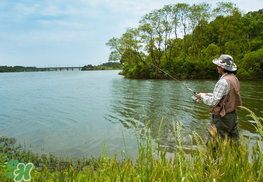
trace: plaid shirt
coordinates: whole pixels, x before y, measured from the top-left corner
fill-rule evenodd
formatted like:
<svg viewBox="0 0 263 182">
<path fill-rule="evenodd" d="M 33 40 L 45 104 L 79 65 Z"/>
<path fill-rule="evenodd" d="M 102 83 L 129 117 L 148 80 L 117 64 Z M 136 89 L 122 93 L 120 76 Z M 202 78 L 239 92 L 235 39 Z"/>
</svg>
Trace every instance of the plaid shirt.
<svg viewBox="0 0 263 182">
<path fill-rule="evenodd" d="M 226 74 L 222 75 L 220 79 L 216 84 L 214 88 L 213 93 L 208 93 L 208 95 L 202 94 L 201 95 L 201 100 L 206 104 L 210 106 L 216 106 L 222 98 L 224 96 L 228 94 L 229 89 L 227 81 L 223 77 L 228 73 L 224 73 Z"/>
</svg>

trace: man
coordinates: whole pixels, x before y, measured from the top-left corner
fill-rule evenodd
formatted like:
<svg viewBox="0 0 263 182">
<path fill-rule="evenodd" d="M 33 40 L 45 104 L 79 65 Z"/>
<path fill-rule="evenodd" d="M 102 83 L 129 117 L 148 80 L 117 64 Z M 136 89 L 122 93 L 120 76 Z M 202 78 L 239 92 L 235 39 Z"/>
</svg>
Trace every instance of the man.
<svg viewBox="0 0 263 182">
<path fill-rule="evenodd" d="M 238 123 L 236 109 L 242 105 L 240 94 L 240 86 L 239 81 L 233 72 L 237 70 L 237 67 L 233 59 L 230 55 L 224 55 L 224 54 L 219 57 L 213 60 L 213 63 L 217 65 L 218 72 L 221 76 L 219 80 L 216 84 L 214 88 L 213 93 L 200 93 L 195 96 L 206 104 L 210 106 L 210 111 L 212 115 L 211 122 L 211 126 L 216 126 L 217 133 L 223 140 L 226 136 L 232 139 L 238 144 L 239 134 L 238 132 L 237 121 Z M 208 142 L 212 137 L 212 133 L 209 132 L 208 137 Z"/>
</svg>

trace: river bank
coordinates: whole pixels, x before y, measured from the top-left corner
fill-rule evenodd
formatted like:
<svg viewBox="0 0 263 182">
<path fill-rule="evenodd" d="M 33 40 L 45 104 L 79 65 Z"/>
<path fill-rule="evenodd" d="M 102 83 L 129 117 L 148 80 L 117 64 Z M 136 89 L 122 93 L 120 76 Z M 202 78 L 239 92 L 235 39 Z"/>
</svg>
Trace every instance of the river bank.
<svg viewBox="0 0 263 182">
<path fill-rule="evenodd" d="M 254 145 L 254 149 L 251 155 L 251 160 L 248 159 L 249 152 L 248 147 L 248 143 L 244 141 L 244 136 L 241 136 L 240 145 L 237 149 L 231 145 L 229 141 L 221 141 L 218 137 L 218 147 L 215 153 L 210 151 L 214 144 L 209 145 L 207 149 L 204 148 L 205 144 L 201 137 L 194 131 L 192 133 L 192 141 L 198 144 L 196 149 L 191 148 L 190 153 L 185 153 L 182 137 L 182 126 L 180 122 L 174 123 L 175 143 L 176 149 L 173 159 L 166 157 L 166 149 L 161 150 L 160 145 L 160 141 L 154 144 L 151 138 L 151 130 L 147 123 L 145 132 L 138 128 L 134 128 L 138 144 L 138 156 L 135 163 L 126 155 L 127 151 L 126 146 L 122 154 L 126 157 L 122 160 L 117 160 L 116 153 L 114 158 L 109 158 L 107 154 L 107 148 L 102 148 L 100 158 L 92 158 L 84 157 L 74 161 L 70 158 L 59 158 L 51 154 L 40 156 L 24 149 L 20 146 L 14 147 L 15 139 L 6 137 L 0 137 L 0 150 L 1 154 L 0 167 L 0 177 L 2 181 L 18 180 L 18 176 L 12 175 L 17 166 L 23 164 L 28 165 L 32 163 L 32 169 L 28 173 L 31 180 L 38 181 L 67 181 L 71 180 L 78 181 L 169 181 L 257 181 L 263 181 L 263 163 L 262 142 L 263 132 L 260 120 L 253 112 L 244 108 L 246 110 L 250 112 L 250 116 L 256 123 L 256 128 L 260 137 L 260 141 Z M 163 126 L 161 122 L 159 129 Z M 160 136 L 160 131 L 158 137 Z"/>
</svg>

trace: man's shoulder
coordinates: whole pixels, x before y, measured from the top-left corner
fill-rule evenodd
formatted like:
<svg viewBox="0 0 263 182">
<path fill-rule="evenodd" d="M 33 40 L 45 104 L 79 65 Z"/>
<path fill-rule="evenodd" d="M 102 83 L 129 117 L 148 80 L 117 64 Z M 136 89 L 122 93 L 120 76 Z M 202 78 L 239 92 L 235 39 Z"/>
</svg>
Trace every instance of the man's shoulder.
<svg viewBox="0 0 263 182">
<path fill-rule="evenodd" d="M 218 84 L 222 84 L 220 85 L 224 84 L 227 84 L 227 79 L 224 77 L 220 79 L 217 83 Z"/>
<path fill-rule="evenodd" d="M 226 80 L 229 86 L 229 88 L 234 87 L 238 89 L 240 89 L 240 84 L 238 78 L 233 74 L 229 74 L 225 77 L 224 77 Z"/>
<path fill-rule="evenodd" d="M 229 74 L 227 74 L 223 77 L 227 82 L 232 81 L 238 81 L 238 78 L 234 75 L 236 74 L 231 73 Z"/>
</svg>

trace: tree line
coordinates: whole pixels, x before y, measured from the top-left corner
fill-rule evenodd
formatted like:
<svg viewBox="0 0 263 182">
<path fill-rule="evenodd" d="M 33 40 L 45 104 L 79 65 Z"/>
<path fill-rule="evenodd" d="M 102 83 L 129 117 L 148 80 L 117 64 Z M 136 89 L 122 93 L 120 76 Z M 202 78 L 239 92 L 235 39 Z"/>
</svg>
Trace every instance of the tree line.
<svg viewBox="0 0 263 182">
<path fill-rule="evenodd" d="M 206 3 L 194 4 L 191 5 L 184 3 L 165 5 L 162 9 L 154 10 L 142 17 L 137 28 L 127 28 L 120 38 L 111 38 L 106 44 L 112 50 L 109 56 L 109 61 L 119 61 L 122 65 L 122 74 L 129 78 L 164 78 L 165 75 L 151 66 L 153 64 L 161 68 L 171 75 L 180 78 L 217 78 L 218 76 L 215 65 L 211 62 L 214 58 L 218 57 L 222 54 L 228 54 L 233 57 L 238 68 L 236 74 L 239 78 L 250 79 L 256 79 L 263 78 L 263 9 L 256 11 L 244 13 L 231 2 L 219 2 L 213 10 L 210 4 Z"/>
<path fill-rule="evenodd" d="M 85 65 L 81 70 L 83 71 L 94 70 L 119 70 L 121 69 L 121 65 L 120 63 L 112 62 L 105 62 L 107 63 L 103 63 L 97 66 L 94 66 L 90 64 L 89 65 Z"/>
<path fill-rule="evenodd" d="M 0 72 L 25 72 L 32 71 L 36 71 L 39 69 L 35 67 L 31 67 L 17 66 L 0 66 Z"/>
<path fill-rule="evenodd" d="M 97 66 L 94 66 L 90 64 L 86 65 L 84 65 L 81 69 L 81 71 L 92 70 L 119 70 L 121 69 L 121 65 L 120 63 L 112 62 L 105 62 L 107 63 L 103 63 Z M 47 69 L 43 68 L 38 68 L 33 66 L 29 67 L 21 66 L 0 66 L 0 72 L 25 72 L 42 71 L 47 71 Z M 48 70 L 51 71 L 53 70 Z M 55 68 L 54 70 L 56 70 Z"/>
</svg>

